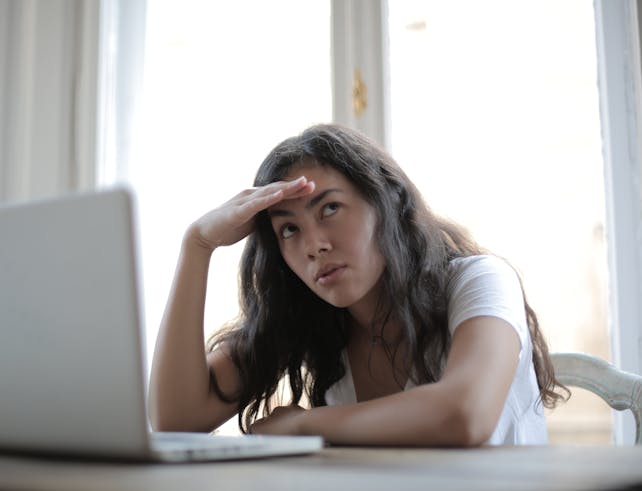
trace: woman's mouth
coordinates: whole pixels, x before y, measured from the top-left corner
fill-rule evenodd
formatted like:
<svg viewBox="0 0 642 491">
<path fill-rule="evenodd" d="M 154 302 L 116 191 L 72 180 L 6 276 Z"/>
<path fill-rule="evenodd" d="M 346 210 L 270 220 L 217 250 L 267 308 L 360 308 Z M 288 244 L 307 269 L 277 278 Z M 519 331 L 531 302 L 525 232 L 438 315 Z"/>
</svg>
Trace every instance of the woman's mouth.
<svg viewBox="0 0 642 491">
<path fill-rule="evenodd" d="M 338 280 L 344 271 L 346 267 L 343 265 L 338 265 L 325 268 L 318 274 L 316 278 L 316 282 L 322 286 L 326 286 Z"/>
</svg>

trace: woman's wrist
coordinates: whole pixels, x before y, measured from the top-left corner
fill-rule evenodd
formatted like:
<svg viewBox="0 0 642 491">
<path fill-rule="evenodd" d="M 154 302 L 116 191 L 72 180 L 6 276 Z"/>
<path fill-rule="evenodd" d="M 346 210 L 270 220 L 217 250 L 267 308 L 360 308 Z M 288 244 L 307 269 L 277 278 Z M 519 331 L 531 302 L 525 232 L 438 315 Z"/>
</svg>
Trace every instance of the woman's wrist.
<svg viewBox="0 0 642 491">
<path fill-rule="evenodd" d="M 310 409 L 302 412 L 298 415 L 297 414 L 298 421 L 296 421 L 296 432 L 300 435 L 318 435 L 326 437 L 328 436 L 327 428 L 332 428 L 335 424 L 335 413 L 338 409 L 338 407 L 325 406 Z"/>
<path fill-rule="evenodd" d="M 312 430 L 311 418 L 314 418 L 314 414 L 315 408 L 311 409 L 305 410 L 296 415 L 295 419 L 294 430 L 294 434 L 299 435 L 310 435 L 315 433 Z"/>
<path fill-rule="evenodd" d="M 183 250 L 189 253 L 194 253 L 200 255 L 210 256 L 217 247 L 205 240 L 199 231 L 197 225 L 195 224 L 190 225 L 184 235 L 182 246 Z"/>
</svg>

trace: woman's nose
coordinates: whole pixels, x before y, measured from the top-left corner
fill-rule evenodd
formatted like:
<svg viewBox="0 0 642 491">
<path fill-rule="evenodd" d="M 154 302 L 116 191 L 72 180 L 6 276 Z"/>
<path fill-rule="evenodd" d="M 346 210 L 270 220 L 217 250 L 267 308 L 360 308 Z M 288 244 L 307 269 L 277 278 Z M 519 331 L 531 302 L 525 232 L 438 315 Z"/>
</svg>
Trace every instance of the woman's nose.
<svg viewBox="0 0 642 491">
<path fill-rule="evenodd" d="M 306 236 L 306 254 L 312 259 L 329 252 L 333 249 L 330 241 L 326 234 L 319 230 L 309 230 Z"/>
</svg>

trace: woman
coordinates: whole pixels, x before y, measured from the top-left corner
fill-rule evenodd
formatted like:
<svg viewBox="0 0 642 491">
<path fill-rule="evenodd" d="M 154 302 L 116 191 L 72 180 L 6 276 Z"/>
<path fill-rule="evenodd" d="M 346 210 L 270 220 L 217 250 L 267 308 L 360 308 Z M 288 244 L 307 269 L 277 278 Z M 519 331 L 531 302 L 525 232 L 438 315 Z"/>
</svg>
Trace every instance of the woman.
<svg viewBox="0 0 642 491">
<path fill-rule="evenodd" d="M 160 430 L 211 431 L 238 412 L 241 429 L 250 433 L 317 434 L 335 444 L 422 445 L 540 444 L 547 441 L 542 405 L 552 406 L 563 397 L 554 391 L 557 382 L 535 315 L 525 300 L 518 275 L 503 260 L 487 254 L 457 226 L 431 213 L 413 184 L 385 151 L 361 134 L 337 125 L 318 125 L 278 145 L 259 167 L 254 186 L 194 222 L 185 234 L 174 282 L 157 341 L 150 386 L 150 414 L 153 426 Z M 238 320 L 211 338 L 206 351 L 202 334 L 208 262 L 215 249 L 248 237 L 241 263 L 241 313 Z M 288 380 L 290 400 L 278 399 L 279 383 Z"/>
</svg>

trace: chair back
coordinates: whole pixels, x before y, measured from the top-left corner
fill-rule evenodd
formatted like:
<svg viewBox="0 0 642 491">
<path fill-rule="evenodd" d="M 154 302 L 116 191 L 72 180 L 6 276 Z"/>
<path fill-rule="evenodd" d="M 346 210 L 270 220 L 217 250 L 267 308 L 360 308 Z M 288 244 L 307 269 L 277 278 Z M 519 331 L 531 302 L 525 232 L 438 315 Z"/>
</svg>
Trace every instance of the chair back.
<svg viewBox="0 0 642 491">
<path fill-rule="evenodd" d="M 579 353 L 552 353 L 551 357 L 555 370 L 556 378 L 564 385 L 579 387 L 600 396 L 611 408 L 618 410 L 631 410 L 634 416 L 636 425 L 636 433 L 635 444 L 642 444 L 641 424 L 642 420 L 642 376 L 624 371 L 605 361 L 590 355 Z"/>
</svg>

